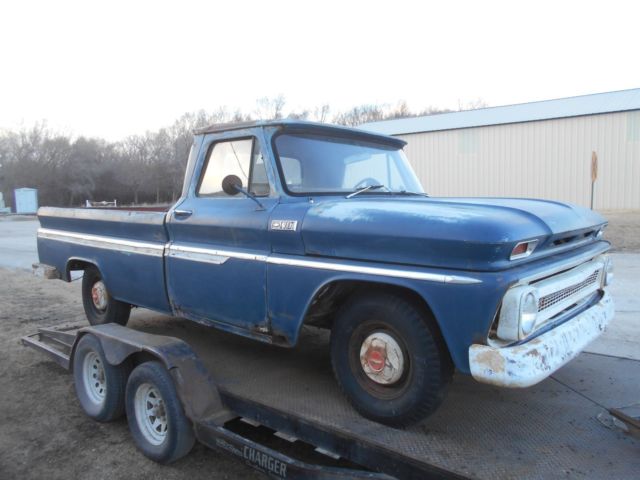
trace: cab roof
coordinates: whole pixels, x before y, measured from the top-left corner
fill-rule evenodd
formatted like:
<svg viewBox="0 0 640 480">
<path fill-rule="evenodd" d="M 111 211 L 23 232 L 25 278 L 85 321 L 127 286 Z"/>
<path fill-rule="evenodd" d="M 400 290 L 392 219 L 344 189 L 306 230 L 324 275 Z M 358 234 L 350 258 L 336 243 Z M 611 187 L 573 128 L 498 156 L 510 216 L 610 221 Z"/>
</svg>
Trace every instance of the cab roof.
<svg viewBox="0 0 640 480">
<path fill-rule="evenodd" d="M 200 135 L 223 132 L 242 129 L 272 127 L 279 128 L 284 131 L 313 133 L 352 138 L 393 145 L 401 148 L 405 146 L 406 142 L 398 138 L 366 131 L 357 128 L 353 128 L 330 124 L 298 120 L 284 119 L 277 120 L 261 120 L 241 122 L 221 123 L 212 125 L 195 130 L 193 134 Z"/>
</svg>

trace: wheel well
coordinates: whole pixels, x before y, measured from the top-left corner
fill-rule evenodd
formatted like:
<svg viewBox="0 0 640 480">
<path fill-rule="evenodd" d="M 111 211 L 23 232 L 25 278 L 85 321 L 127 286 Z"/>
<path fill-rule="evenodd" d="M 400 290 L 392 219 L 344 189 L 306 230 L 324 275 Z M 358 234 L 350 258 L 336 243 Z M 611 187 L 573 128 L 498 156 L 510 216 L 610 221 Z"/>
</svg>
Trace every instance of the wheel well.
<svg viewBox="0 0 640 480">
<path fill-rule="evenodd" d="M 89 267 L 93 267 L 98 268 L 94 263 L 84 260 L 78 259 L 71 259 L 67 262 L 65 276 L 66 274 L 66 280 L 70 282 L 71 276 L 71 271 L 80 270 L 84 270 Z"/>
<path fill-rule="evenodd" d="M 340 280 L 326 284 L 315 294 L 305 315 L 303 324 L 330 329 L 335 315 L 344 302 L 356 295 L 364 293 L 370 294 L 377 291 L 395 295 L 409 301 L 426 313 L 429 318 L 435 320 L 435 317 L 430 307 L 423 297 L 409 288 L 391 284 L 363 281 Z M 434 322 L 439 329 L 437 322 Z"/>
<path fill-rule="evenodd" d="M 353 296 L 363 294 L 374 294 L 378 292 L 397 296 L 409 302 L 425 314 L 425 321 L 444 348 L 443 354 L 448 358 L 448 363 L 453 369 L 453 362 L 448 345 L 443 335 L 437 320 L 431 308 L 425 299 L 415 291 L 403 286 L 383 283 L 362 281 L 349 281 L 343 280 L 329 283 L 321 288 L 313 298 L 304 318 L 303 325 L 309 325 L 327 329 L 331 329 L 336 314 L 341 306 Z"/>
</svg>

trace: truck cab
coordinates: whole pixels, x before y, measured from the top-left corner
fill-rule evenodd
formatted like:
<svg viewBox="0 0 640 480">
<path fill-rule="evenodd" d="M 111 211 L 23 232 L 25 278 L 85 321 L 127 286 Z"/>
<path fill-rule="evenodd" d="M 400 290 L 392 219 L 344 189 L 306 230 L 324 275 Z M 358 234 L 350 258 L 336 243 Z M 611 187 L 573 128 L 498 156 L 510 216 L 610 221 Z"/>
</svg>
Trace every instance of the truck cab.
<svg viewBox="0 0 640 480">
<path fill-rule="evenodd" d="M 403 152 L 404 141 L 360 130 L 300 121 L 282 120 L 211 126 L 197 131 L 188 161 L 181 198 L 166 211 L 40 208 L 39 254 L 50 275 L 70 281 L 72 270 L 83 270 L 83 300 L 90 323 L 126 323 L 131 306 L 145 307 L 280 346 L 295 347 L 303 325 L 329 329 L 332 366 L 339 385 L 356 409 L 369 418 L 396 426 L 410 425 L 434 411 L 442 400 L 455 368 L 483 382 L 505 387 L 525 387 L 538 382 L 568 362 L 603 331 L 613 314 L 613 303 L 605 288 L 612 278 L 612 267 L 606 253 L 610 245 L 601 238 L 606 220 L 586 208 L 544 200 L 489 198 L 431 198 L 425 193 Z"/>
</svg>

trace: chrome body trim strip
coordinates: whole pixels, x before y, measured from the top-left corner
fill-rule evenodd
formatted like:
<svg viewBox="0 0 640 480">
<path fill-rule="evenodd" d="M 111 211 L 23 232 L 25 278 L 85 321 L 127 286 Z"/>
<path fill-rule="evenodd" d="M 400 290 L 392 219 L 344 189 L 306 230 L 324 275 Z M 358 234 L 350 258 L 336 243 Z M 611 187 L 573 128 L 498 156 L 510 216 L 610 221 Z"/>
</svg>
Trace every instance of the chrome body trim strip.
<svg viewBox="0 0 640 480">
<path fill-rule="evenodd" d="M 174 249 L 169 248 L 167 251 L 167 256 L 172 258 L 176 258 L 184 260 L 188 260 L 197 262 L 213 264 L 218 265 L 224 264 L 230 257 L 227 256 L 215 255 L 208 253 L 195 252 L 187 251 L 182 251 Z"/>
<path fill-rule="evenodd" d="M 391 268 L 363 266 L 304 259 L 288 258 L 281 256 L 270 256 L 267 260 L 268 263 L 279 265 L 294 266 L 326 270 L 365 274 L 430 281 L 442 283 L 473 284 L 482 282 L 477 279 L 468 277 L 453 275 L 447 275 L 411 270 L 403 270 Z"/>
<path fill-rule="evenodd" d="M 243 252 L 222 250 L 199 247 L 195 247 L 183 245 L 172 244 L 171 243 L 168 248 L 170 252 L 172 251 L 178 253 L 190 253 L 215 257 L 225 258 L 224 262 L 229 258 L 233 258 L 257 261 L 266 261 L 267 257 L 268 256 L 259 254 Z"/>
<path fill-rule="evenodd" d="M 453 284 L 477 284 L 483 282 L 475 278 L 458 275 L 451 275 L 388 267 L 377 267 L 340 263 L 328 261 L 289 257 L 281 255 L 265 255 L 252 253 L 213 249 L 173 244 L 169 243 L 165 245 L 120 239 L 112 237 L 77 233 L 41 228 L 38 232 L 38 237 L 106 249 L 157 256 L 166 255 L 173 258 L 216 264 L 223 264 L 231 258 L 244 260 L 265 262 L 271 264 L 372 275 Z"/>
<path fill-rule="evenodd" d="M 76 233 L 52 229 L 38 228 L 37 237 L 98 248 L 114 250 L 124 252 L 163 257 L 165 245 L 148 242 L 126 240 L 112 237 L 97 235 Z"/>
</svg>

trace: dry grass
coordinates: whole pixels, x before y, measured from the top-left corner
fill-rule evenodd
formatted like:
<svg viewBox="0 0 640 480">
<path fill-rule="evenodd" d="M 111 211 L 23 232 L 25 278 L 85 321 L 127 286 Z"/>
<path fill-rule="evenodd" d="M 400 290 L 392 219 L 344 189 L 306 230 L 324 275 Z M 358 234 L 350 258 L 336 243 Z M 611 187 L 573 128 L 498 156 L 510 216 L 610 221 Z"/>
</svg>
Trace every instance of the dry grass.
<svg viewBox="0 0 640 480">
<path fill-rule="evenodd" d="M 629 210 L 625 211 L 606 211 L 600 212 L 610 222 L 605 232 L 605 238 L 612 243 L 612 250 L 617 252 L 640 253 L 640 210 Z"/>
</svg>

